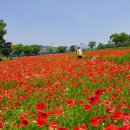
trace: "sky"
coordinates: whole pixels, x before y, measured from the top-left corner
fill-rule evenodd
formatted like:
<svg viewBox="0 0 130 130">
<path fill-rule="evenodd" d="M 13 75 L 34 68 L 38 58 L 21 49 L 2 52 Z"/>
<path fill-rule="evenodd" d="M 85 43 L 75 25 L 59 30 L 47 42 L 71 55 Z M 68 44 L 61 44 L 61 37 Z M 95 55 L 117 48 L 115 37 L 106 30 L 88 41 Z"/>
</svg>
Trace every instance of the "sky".
<svg viewBox="0 0 130 130">
<path fill-rule="evenodd" d="M 61 46 L 59 45 L 69 46 L 75 44 L 81 44 L 79 43 L 89 44 L 87 43 L 94 40 L 98 42 L 97 43 L 101 42 L 103 43 L 107 43 L 111 34 L 124 32 L 130 35 L 130 0 L 0 0 L 0 19 L 3 19 L 6 24 L 7 22 L 7 28 L 6 26 L 7 33 L 5 37 L 6 41 L 10 41 L 15 44 L 19 44 L 21 43 L 25 45 L 29 45 L 36 44 L 44 45 Z"/>
</svg>

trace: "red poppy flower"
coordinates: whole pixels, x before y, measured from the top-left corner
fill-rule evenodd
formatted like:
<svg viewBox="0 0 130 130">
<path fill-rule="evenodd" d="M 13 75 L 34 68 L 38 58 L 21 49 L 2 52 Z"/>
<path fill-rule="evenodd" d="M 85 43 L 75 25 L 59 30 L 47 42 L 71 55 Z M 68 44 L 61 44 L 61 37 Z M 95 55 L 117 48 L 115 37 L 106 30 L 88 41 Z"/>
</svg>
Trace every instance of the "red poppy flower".
<svg viewBox="0 0 130 130">
<path fill-rule="evenodd" d="M 63 110 L 59 108 L 55 111 L 56 112 L 54 113 L 59 115 L 63 113 Z"/>
<path fill-rule="evenodd" d="M 124 125 L 126 126 L 122 126 L 119 130 L 130 130 L 130 125 Z"/>
<path fill-rule="evenodd" d="M 52 115 L 56 113 L 54 109 L 53 111 L 47 112 L 48 115 Z"/>
<path fill-rule="evenodd" d="M 115 108 L 113 107 L 109 107 L 108 109 L 107 107 L 107 112 L 110 113 L 114 113 L 115 112 Z"/>
<path fill-rule="evenodd" d="M 117 111 L 116 110 L 113 114 L 113 116 L 111 116 L 111 119 L 115 120 L 119 120 L 122 119 L 123 115 L 121 112 Z"/>
<path fill-rule="evenodd" d="M 57 130 L 69 130 L 69 128 L 61 127 Z"/>
<path fill-rule="evenodd" d="M 101 96 L 102 94 L 102 90 L 100 89 L 99 89 L 95 90 L 96 97 L 97 96 Z"/>
<path fill-rule="evenodd" d="M 88 98 L 87 97 L 88 102 L 92 104 L 97 104 L 99 101 L 99 96 L 94 96 L 96 97 Z"/>
<path fill-rule="evenodd" d="M 72 85 L 73 88 L 77 87 L 79 84 L 78 82 L 73 82 Z"/>
<path fill-rule="evenodd" d="M 69 99 L 67 102 L 69 106 L 70 107 L 71 107 L 76 104 L 76 100 L 72 99 Z"/>
<path fill-rule="evenodd" d="M 4 123 L 0 118 L 0 129 L 2 129 L 4 125 Z"/>
<path fill-rule="evenodd" d="M 47 125 L 47 122 L 46 121 L 42 119 L 38 119 L 37 123 L 39 127 L 41 127 Z"/>
<path fill-rule="evenodd" d="M 48 118 L 48 114 L 43 112 L 38 112 L 38 119 L 46 120 Z"/>
<path fill-rule="evenodd" d="M 122 115 L 124 119 L 129 120 L 130 120 L 130 113 L 124 112 L 126 113 L 122 113 L 124 114 Z"/>
<path fill-rule="evenodd" d="M 121 94 L 123 92 L 123 88 L 121 87 L 119 87 L 118 90 Z"/>
<path fill-rule="evenodd" d="M 21 103 L 17 102 L 16 103 L 12 103 L 11 102 L 10 107 L 17 107 L 21 105 Z"/>
<path fill-rule="evenodd" d="M 79 100 L 79 104 L 82 105 L 85 103 L 84 100 Z"/>
<path fill-rule="evenodd" d="M 41 102 L 42 103 L 38 103 L 36 106 L 36 110 L 45 110 L 46 108 L 46 107 L 45 103 Z"/>
<path fill-rule="evenodd" d="M 116 125 L 112 124 L 111 124 L 106 128 L 104 129 L 107 130 L 119 130 L 119 129 Z"/>
<path fill-rule="evenodd" d="M 108 116 L 103 116 L 104 121 L 105 120 L 108 120 Z"/>
<path fill-rule="evenodd" d="M 27 98 L 25 95 L 20 95 L 19 99 L 24 101 L 28 99 Z"/>
<path fill-rule="evenodd" d="M 84 108 L 86 111 L 90 111 L 92 107 L 92 105 L 90 104 L 88 104 L 84 106 Z"/>
<path fill-rule="evenodd" d="M 89 94 L 89 90 L 85 89 L 84 92 L 87 96 Z"/>
<path fill-rule="evenodd" d="M 0 93 L 0 101 L 2 101 L 3 97 Z"/>
<path fill-rule="evenodd" d="M 61 91 L 61 92 L 64 96 L 66 93 L 66 89 L 62 90 Z"/>
<path fill-rule="evenodd" d="M 20 122 L 20 127 L 25 127 L 29 126 L 30 123 L 26 120 L 24 119 L 23 118 Z"/>
<path fill-rule="evenodd" d="M 121 129 L 122 130 L 130 130 L 130 124 L 129 120 L 124 119 L 126 120 L 123 121 L 123 125 Z"/>
<path fill-rule="evenodd" d="M 20 104 L 22 103 L 17 102 L 13 105 L 18 106 L 22 105 Z"/>
<path fill-rule="evenodd" d="M 124 96 L 122 99 L 123 102 L 126 102 L 127 100 Z"/>
<path fill-rule="evenodd" d="M 90 124 L 93 126 L 98 126 L 99 124 L 99 119 L 95 117 L 92 117 L 90 120 Z"/>
<path fill-rule="evenodd" d="M 98 120 L 100 124 L 102 121 L 102 117 L 101 116 L 99 116 L 95 118 L 99 119 Z"/>
<path fill-rule="evenodd" d="M 82 124 L 80 127 L 80 130 L 87 130 L 87 128 L 86 124 Z"/>
<path fill-rule="evenodd" d="M 115 99 L 118 99 L 118 94 L 116 93 L 114 93 L 113 96 Z"/>
<path fill-rule="evenodd" d="M 73 130 L 80 130 L 80 127 L 79 126 L 75 126 Z"/>
<path fill-rule="evenodd" d="M 104 103 L 104 104 L 106 107 L 110 106 L 110 101 L 109 100 L 105 100 Z"/>
<path fill-rule="evenodd" d="M 117 108 L 118 107 L 120 109 L 125 109 L 126 107 L 126 105 L 124 104 L 118 104 Z"/>
<path fill-rule="evenodd" d="M 23 114 L 22 114 L 19 116 L 21 120 L 26 118 L 27 117 Z"/>
<path fill-rule="evenodd" d="M 84 124 L 80 126 L 75 126 L 73 130 L 87 130 L 87 128 L 86 124 Z"/>
</svg>

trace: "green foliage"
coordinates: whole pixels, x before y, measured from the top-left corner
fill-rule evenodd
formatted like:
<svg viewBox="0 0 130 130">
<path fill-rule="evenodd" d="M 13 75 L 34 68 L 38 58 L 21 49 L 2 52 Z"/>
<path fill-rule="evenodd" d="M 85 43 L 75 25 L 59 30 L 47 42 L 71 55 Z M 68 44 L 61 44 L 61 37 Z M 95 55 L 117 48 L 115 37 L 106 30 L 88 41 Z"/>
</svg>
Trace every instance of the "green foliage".
<svg viewBox="0 0 130 130">
<path fill-rule="evenodd" d="M 2 56 L 1 56 L 0 57 L 0 61 L 8 61 L 10 59 Z"/>
<path fill-rule="evenodd" d="M 12 49 L 4 47 L 3 47 L 1 52 L 4 56 L 8 57 L 12 50 Z"/>
<path fill-rule="evenodd" d="M 130 62 L 130 53 L 127 53 L 121 57 L 117 57 L 117 56 L 106 58 L 108 60 L 112 61 L 116 63 L 121 63 Z"/>
<path fill-rule="evenodd" d="M 88 44 L 88 45 L 92 50 L 96 45 L 96 41 L 90 41 Z"/>
<path fill-rule="evenodd" d="M 53 49 L 50 47 L 46 49 L 46 52 L 50 54 L 51 53 L 53 52 Z"/>
<path fill-rule="evenodd" d="M 35 45 L 31 45 L 31 46 L 33 50 L 33 52 L 36 56 L 41 49 L 41 46 L 39 45 L 33 44 Z"/>
<path fill-rule="evenodd" d="M 57 49 L 57 53 L 65 53 L 66 49 L 65 46 L 59 46 Z"/>
<path fill-rule="evenodd" d="M 37 55 L 41 49 L 41 46 L 39 45 L 35 45 L 37 44 L 33 45 L 28 46 L 30 45 L 25 45 L 25 46 L 21 44 L 15 44 L 13 47 L 13 53 L 18 56 L 20 56 L 23 52 L 25 55 L 29 55 L 28 56 L 32 54 Z"/>
<path fill-rule="evenodd" d="M 121 46 L 126 42 L 129 41 L 129 35 L 123 32 L 118 34 L 116 33 L 111 35 L 110 38 L 112 41 L 113 42 L 115 42 L 115 45 L 116 47 Z"/>
<path fill-rule="evenodd" d="M 71 52 L 75 52 L 76 48 L 76 46 L 75 45 L 71 45 L 69 49 Z"/>
<path fill-rule="evenodd" d="M 113 42 L 109 41 L 108 40 L 108 44 L 105 44 L 104 47 L 107 48 L 114 48 L 115 46 L 115 44 Z"/>
<path fill-rule="evenodd" d="M 105 47 L 106 46 L 102 43 L 99 43 L 97 47 L 97 49 L 104 49 Z"/>
<path fill-rule="evenodd" d="M 3 20 L 0 20 L 0 45 L 3 45 L 5 43 L 4 36 L 7 32 L 5 29 L 6 25 L 6 22 L 5 24 Z"/>
<path fill-rule="evenodd" d="M 5 39 L 4 41 L 4 35 L 8 32 L 5 30 L 6 24 L 6 22 L 5 24 L 3 20 L 0 20 L 0 53 L 6 53 L 7 55 L 8 51 L 7 52 L 4 48 Z"/>
<path fill-rule="evenodd" d="M 26 44 L 23 48 L 23 52 L 27 55 L 29 55 L 27 56 L 31 55 L 32 52 L 33 54 L 33 48 L 31 46 L 27 45 Z"/>
<path fill-rule="evenodd" d="M 13 50 L 14 54 L 16 54 L 17 56 L 21 56 L 20 55 L 23 51 L 23 47 L 25 47 L 21 44 L 17 44 L 13 46 Z"/>
</svg>

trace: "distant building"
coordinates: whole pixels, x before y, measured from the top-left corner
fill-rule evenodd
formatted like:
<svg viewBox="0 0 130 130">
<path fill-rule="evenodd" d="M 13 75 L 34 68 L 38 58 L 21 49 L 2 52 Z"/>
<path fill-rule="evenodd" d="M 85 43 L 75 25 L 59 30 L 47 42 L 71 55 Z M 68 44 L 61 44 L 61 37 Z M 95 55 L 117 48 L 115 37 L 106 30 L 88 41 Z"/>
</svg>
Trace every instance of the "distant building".
<svg viewBox="0 0 130 130">
<path fill-rule="evenodd" d="M 5 47 L 9 49 L 13 48 L 13 43 L 11 42 L 6 42 L 5 45 Z"/>
</svg>

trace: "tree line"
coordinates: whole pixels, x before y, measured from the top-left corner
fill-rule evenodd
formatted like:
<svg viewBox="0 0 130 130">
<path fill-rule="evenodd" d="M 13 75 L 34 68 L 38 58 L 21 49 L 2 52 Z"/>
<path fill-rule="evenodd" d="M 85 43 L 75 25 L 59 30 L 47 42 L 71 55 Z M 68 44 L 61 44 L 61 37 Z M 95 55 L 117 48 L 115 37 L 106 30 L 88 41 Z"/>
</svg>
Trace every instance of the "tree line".
<svg viewBox="0 0 130 130">
<path fill-rule="evenodd" d="M 11 54 L 15 55 L 16 56 L 26 55 L 28 56 L 32 55 L 36 55 L 40 54 L 40 52 L 42 48 L 41 46 L 37 44 L 31 45 L 16 44 L 11 47 L 7 47 L 6 44 L 4 37 L 7 33 L 7 29 L 6 31 L 5 28 L 7 25 L 3 20 L 0 20 L 0 54 L 1 54 L 7 57 Z M 107 44 L 102 43 L 98 43 L 95 41 L 91 41 L 88 43 L 88 47 L 91 49 L 103 49 L 107 48 L 124 47 L 130 47 L 130 35 L 124 32 L 120 33 L 117 33 L 110 35 L 109 40 Z M 77 47 L 76 45 L 72 45 L 68 48 L 65 46 L 54 47 L 50 47 L 46 48 L 46 52 L 44 53 L 48 53 L 50 54 L 55 53 L 59 53 L 72 52 L 76 51 Z"/>
</svg>

